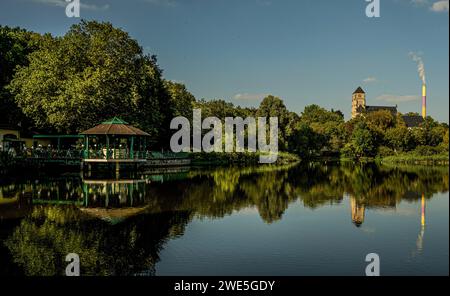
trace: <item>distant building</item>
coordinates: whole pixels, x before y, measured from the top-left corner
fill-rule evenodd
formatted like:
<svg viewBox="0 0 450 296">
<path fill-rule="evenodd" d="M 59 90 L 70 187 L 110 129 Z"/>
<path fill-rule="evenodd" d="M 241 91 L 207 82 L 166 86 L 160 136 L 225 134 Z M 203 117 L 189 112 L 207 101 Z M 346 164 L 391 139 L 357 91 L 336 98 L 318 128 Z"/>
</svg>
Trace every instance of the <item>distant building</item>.
<svg viewBox="0 0 450 296">
<path fill-rule="evenodd" d="M 50 144 L 50 141 L 43 139 L 33 139 L 33 136 L 35 133 L 24 131 L 18 126 L 14 126 L 7 124 L 0 123 L 0 151 L 9 151 L 10 148 L 18 149 L 22 149 L 24 145 L 26 148 L 36 147 L 39 145 L 46 146 Z"/>
<path fill-rule="evenodd" d="M 417 128 L 421 126 L 421 125 L 424 121 L 423 117 L 419 115 L 403 115 L 402 118 L 408 128 Z"/>
<path fill-rule="evenodd" d="M 395 116 L 397 115 L 397 106 L 370 106 L 366 105 L 366 95 L 364 91 L 361 87 L 358 87 L 355 91 L 352 96 L 352 118 L 354 118 L 364 113 L 377 112 L 375 111 L 385 110 L 391 112 L 392 115 Z"/>
<path fill-rule="evenodd" d="M 20 133 L 19 128 L 12 126 L 8 124 L 0 124 L 0 151 L 6 150 L 9 149 L 12 145 L 12 143 L 19 141 L 20 135 Z"/>
</svg>

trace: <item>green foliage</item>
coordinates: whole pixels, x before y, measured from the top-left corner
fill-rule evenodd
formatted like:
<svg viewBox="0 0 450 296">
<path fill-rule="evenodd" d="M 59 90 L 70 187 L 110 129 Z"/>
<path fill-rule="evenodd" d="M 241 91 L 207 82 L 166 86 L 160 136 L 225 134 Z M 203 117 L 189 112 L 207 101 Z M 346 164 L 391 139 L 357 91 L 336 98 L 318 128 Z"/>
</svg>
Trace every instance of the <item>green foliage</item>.
<svg viewBox="0 0 450 296">
<path fill-rule="evenodd" d="M 317 105 L 313 104 L 305 107 L 303 113 L 302 111 L 301 118 L 302 122 L 309 124 L 317 123 L 338 122 L 344 122 L 344 118 L 343 114 L 339 111 L 329 111 Z"/>
<path fill-rule="evenodd" d="M 352 156 L 357 158 L 366 157 L 370 157 L 375 156 L 376 152 L 376 143 L 374 138 L 374 134 L 365 122 L 359 122 L 355 127 L 352 134 L 351 140 L 346 146 L 346 152 L 348 156 Z"/>
<path fill-rule="evenodd" d="M 415 150 L 407 153 L 403 153 L 398 155 L 387 156 L 382 158 L 382 162 L 388 164 L 407 164 L 420 165 L 418 164 L 425 165 L 444 165 L 448 166 L 449 162 L 449 156 L 448 152 L 444 153 L 434 154 L 425 152 L 430 155 L 426 155 L 418 154 Z M 423 150 L 427 150 L 427 148 L 419 148 L 419 152 L 423 152 Z"/>
<path fill-rule="evenodd" d="M 443 137 L 443 140 L 441 144 L 440 145 L 442 150 L 446 152 L 450 151 L 449 150 L 449 129 L 447 129 Z"/>
<path fill-rule="evenodd" d="M 313 137 L 317 142 L 317 150 L 328 150 L 338 152 L 344 145 L 345 140 L 344 119 L 343 114 L 339 111 L 330 110 L 330 111 L 316 105 L 310 105 L 305 107 L 305 108 L 301 115 L 301 122 L 310 126 L 316 135 Z"/>
<path fill-rule="evenodd" d="M 418 127 L 408 128 L 402 118 L 401 113 L 394 117 L 387 111 L 377 111 L 357 117 L 345 123 L 344 128 L 347 138 L 345 146 L 341 151 L 343 155 L 355 158 L 381 156 L 395 156 L 404 153 L 413 152 L 409 157 L 412 155 L 420 156 L 420 153 L 414 151 L 417 147 L 426 146 L 431 147 L 435 154 L 441 151 L 448 151 L 448 141 L 445 145 L 446 134 L 448 135 L 448 124 L 440 123 L 428 116 L 423 123 Z M 429 148 L 428 151 L 420 150 L 425 153 L 431 153 Z"/>
<path fill-rule="evenodd" d="M 377 155 L 382 157 L 391 156 L 395 154 L 394 150 L 393 150 L 390 148 L 385 146 L 381 146 L 377 148 L 379 149 L 378 150 Z"/>
<path fill-rule="evenodd" d="M 246 108 L 242 108 L 233 104 L 234 103 L 227 102 L 221 99 L 207 101 L 203 99 L 194 103 L 194 108 L 201 109 L 202 113 L 202 118 L 211 117 L 216 117 L 223 121 L 227 117 L 240 117 L 245 118 L 249 116 L 253 116 L 254 111 L 250 109 Z M 192 109 L 191 114 L 186 118 L 192 118 Z"/>
<path fill-rule="evenodd" d="M 185 85 L 175 82 L 165 80 L 164 84 L 170 96 L 170 103 L 172 110 L 173 116 L 182 116 L 188 118 L 192 118 L 192 112 L 194 105 L 195 101 L 195 97 L 187 90 Z"/>
<path fill-rule="evenodd" d="M 384 141 L 387 146 L 391 149 L 397 151 L 407 151 L 414 146 L 414 137 L 412 132 L 402 125 L 398 127 L 390 128 L 385 132 L 384 137 Z"/>
<path fill-rule="evenodd" d="M 283 101 L 278 97 L 270 95 L 263 99 L 256 113 L 256 117 L 264 117 L 268 118 L 273 117 L 278 117 L 279 133 L 279 138 L 278 142 L 280 150 L 286 150 L 288 146 L 287 137 L 287 132 L 292 132 L 293 125 L 296 119 L 287 109 Z"/>
<path fill-rule="evenodd" d="M 76 133 L 89 128 L 105 120 L 116 116 L 150 133 L 156 141 L 154 148 L 167 147 L 170 141 L 169 121 L 177 115 L 192 119 L 192 108 L 201 108 L 203 118 L 214 116 L 222 120 L 226 117 L 277 117 L 279 126 L 279 150 L 294 153 L 304 158 L 341 154 L 355 158 L 395 155 L 412 152 L 416 153 L 429 151 L 448 152 L 448 125 L 427 117 L 420 127 L 408 129 L 400 113 L 395 117 L 388 111 L 368 112 L 345 123 L 343 112 L 325 109 L 317 105 L 306 106 L 301 114 L 289 111 L 281 98 L 270 95 L 263 99 L 258 108 L 242 108 L 224 100 L 196 100 L 183 84 L 164 80 L 155 56 L 146 55 L 139 44 L 124 31 L 109 24 L 92 21 L 82 21 L 74 26 L 62 37 L 53 37 L 48 34 L 42 35 L 16 28 L 0 27 L 0 116 L 2 123 L 16 124 L 20 122 L 24 129 L 39 129 L 45 133 Z M 434 147 L 425 151 L 423 147 Z"/>
<path fill-rule="evenodd" d="M 164 133 L 167 128 L 170 113 L 169 98 L 154 56 L 146 56 L 137 42 L 129 37 L 128 33 L 113 27 L 110 23 L 87 22 L 83 21 L 79 24 L 72 26 L 68 33 L 59 38 L 47 38 L 40 48 L 29 55 L 29 65 L 18 69 L 9 87 L 22 111 L 33 120 L 37 127 L 69 133 L 79 132 L 111 117 L 118 116 L 146 130 L 156 137 Z"/>
<path fill-rule="evenodd" d="M 242 164 L 254 165 L 259 164 L 261 153 L 252 153 L 248 152 L 244 153 L 217 153 L 214 152 L 210 153 L 191 153 L 190 157 L 193 164 L 202 165 L 213 165 L 225 165 L 237 163 Z M 285 152 L 278 152 L 276 164 L 280 165 L 281 164 L 291 163 L 300 161 L 297 155 Z"/>
<path fill-rule="evenodd" d="M 440 153 L 441 152 L 439 148 L 431 146 L 425 145 L 423 146 L 418 146 L 414 149 L 413 153 L 416 155 L 421 156 L 427 156 L 436 155 Z"/>
<path fill-rule="evenodd" d="M 49 36 L 44 36 L 18 28 L 12 28 L 0 26 L 0 122 L 11 125 L 15 125 L 19 123 L 23 128 L 27 128 L 30 124 L 20 108 L 19 108 L 15 102 L 14 97 L 6 87 L 12 79 L 16 71 L 17 67 L 28 65 L 28 55 L 41 47 L 39 46 L 43 40 Z"/>
<path fill-rule="evenodd" d="M 387 129 L 395 126 L 395 119 L 391 112 L 384 110 L 381 110 L 377 111 L 366 114 L 366 118 L 365 116 L 366 121 L 372 130 L 379 130 L 381 133 Z"/>
<path fill-rule="evenodd" d="M 303 159 L 309 159 L 319 155 L 325 141 L 325 138 L 321 135 L 315 132 L 310 126 L 303 122 L 299 122 L 295 128 L 295 132 L 291 134 L 288 140 L 290 146 L 290 151 L 297 154 Z"/>
</svg>

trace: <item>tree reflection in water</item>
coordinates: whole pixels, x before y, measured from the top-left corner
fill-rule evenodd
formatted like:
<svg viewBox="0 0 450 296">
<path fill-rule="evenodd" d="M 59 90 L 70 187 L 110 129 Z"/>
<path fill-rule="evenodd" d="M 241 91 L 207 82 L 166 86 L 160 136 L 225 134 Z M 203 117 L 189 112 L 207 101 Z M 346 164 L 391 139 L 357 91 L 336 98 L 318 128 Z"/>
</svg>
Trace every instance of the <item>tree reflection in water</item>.
<svg viewBox="0 0 450 296">
<path fill-rule="evenodd" d="M 264 223 L 273 223 L 281 218 L 291 202 L 300 202 L 306 207 L 314 209 L 326 205 L 340 204 L 347 195 L 350 201 L 350 221 L 359 226 L 364 222 L 366 209 L 395 208 L 400 201 L 420 201 L 423 209 L 426 201 L 438 192 L 448 192 L 448 167 L 390 167 L 371 164 L 363 165 L 324 165 L 317 162 L 298 166 L 267 166 L 240 168 L 193 169 L 188 172 L 175 173 L 163 175 L 141 175 L 119 180 L 82 179 L 76 176 L 69 176 L 57 179 L 40 179 L 36 181 L 20 181 L 0 186 L 0 234 L 3 244 L 0 252 L 8 252 L 11 258 L 2 260 L 10 260 L 23 273 L 29 275 L 63 275 L 66 266 L 65 255 L 73 252 L 79 254 L 81 259 L 81 272 L 85 275 L 109 275 L 154 274 L 154 267 L 159 258 L 159 253 L 167 241 L 183 234 L 185 227 L 194 217 L 205 218 L 219 218 L 249 207 L 256 208 Z M 0 273 L 7 273 L 7 263 L 1 262 Z M 423 232 L 417 242 L 421 249 Z"/>
</svg>

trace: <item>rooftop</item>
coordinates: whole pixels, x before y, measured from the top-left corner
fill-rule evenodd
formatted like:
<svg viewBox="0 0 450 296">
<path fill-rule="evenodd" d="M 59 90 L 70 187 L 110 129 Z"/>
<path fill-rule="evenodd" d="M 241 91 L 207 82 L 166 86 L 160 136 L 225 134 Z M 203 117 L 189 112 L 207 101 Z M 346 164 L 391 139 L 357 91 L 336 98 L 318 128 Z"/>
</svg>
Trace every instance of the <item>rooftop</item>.
<svg viewBox="0 0 450 296">
<path fill-rule="evenodd" d="M 420 127 L 420 126 L 424 121 L 423 117 L 419 115 L 403 115 L 402 118 L 408 128 Z"/>
<path fill-rule="evenodd" d="M 360 93 L 365 94 L 364 90 L 360 87 L 359 87 L 354 91 L 353 95 L 354 94 Z"/>
<path fill-rule="evenodd" d="M 137 128 L 130 125 L 126 122 L 119 118 L 115 117 L 111 119 L 106 121 L 105 121 L 98 125 L 79 134 L 86 135 L 118 135 L 139 136 L 150 136 L 149 134 Z"/>
<path fill-rule="evenodd" d="M 394 117 L 397 113 L 397 106 L 365 106 L 365 109 L 363 106 L 359 106 L 356 110 L 360 113 L 367 112 L 367 113 L 385 110 L 391 112 Z"/>
</svg>

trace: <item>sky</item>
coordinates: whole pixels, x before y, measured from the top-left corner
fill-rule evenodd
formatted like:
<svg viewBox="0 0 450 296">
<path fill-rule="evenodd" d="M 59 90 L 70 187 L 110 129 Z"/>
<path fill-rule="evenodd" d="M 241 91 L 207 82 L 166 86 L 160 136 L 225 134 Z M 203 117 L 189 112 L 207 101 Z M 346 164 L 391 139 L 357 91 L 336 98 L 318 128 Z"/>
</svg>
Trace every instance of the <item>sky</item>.
<svg viewBox="0 0 450 296">
<path fill-rule="evenodd" d="M 419 76 L 417 62 L 413 60 L 411 53 L 423 60 L 428 90 L 428 114 L 440 121 L 449 122 L 449 27 L 448 0 L 380 0 L 380 18 L 366 17 L 367 0 L 125 0 L 81 0 L 81 18 L 89 20 L 107 21 L 126 31 L 140 43 L 146 53 L 155 54 L 166 79 L 184 83 L 197 99 L 224 99 L 240 106 L 258 106 L 264 96 L 270 94 L 281 97 L 290 111 L 301 113 L 306 105 L 317 104 L 328 109 L 341 110 L 349 120 L 351 112 L 351 95 L 359 85 L 367 92 L 367 105 L 397 105 L 400 112 L 421 112 L 421 80 Z M 80 18 L 68 18 L 65 14 L 65 0 L 0 0 L 0 25 L 17 26 L 40 33 L 49 32 L 56 36 L 64 35 L 72 24 L 79 22 Z"/>
</svg>

